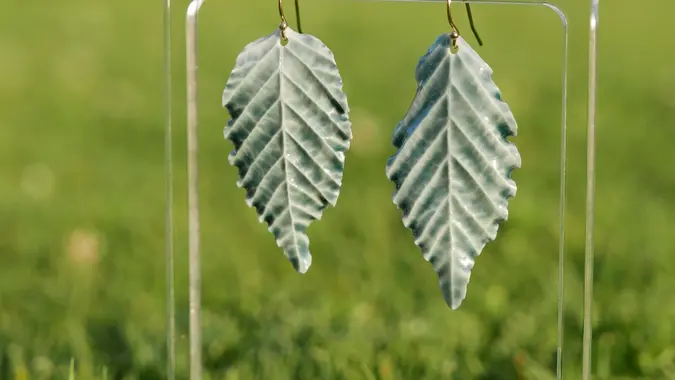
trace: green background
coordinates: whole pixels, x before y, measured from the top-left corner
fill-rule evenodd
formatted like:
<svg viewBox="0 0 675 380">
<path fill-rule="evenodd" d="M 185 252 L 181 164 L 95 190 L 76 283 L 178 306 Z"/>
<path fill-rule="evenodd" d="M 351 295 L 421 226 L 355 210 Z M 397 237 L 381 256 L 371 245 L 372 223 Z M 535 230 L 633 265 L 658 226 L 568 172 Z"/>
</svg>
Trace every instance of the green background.
<svg viewBox="0 0 675 380">
<path fill-rule="evenodd" d="M 393 153 L 389 134 L 407 109 L 415 91 L 414 67 L 438 34 L 448 31 L 443 4 L 402 4 L 315 0 L 302 1 L 303 31 L 317 36 L 333 50 L 349 97 L 354 139 L 347 157 L 343 191 L 337 205 L 309 230 L 315 262 L 306 276 L 295 273 L 236 186 L 236 172 L 225 160 L 232 147 L 221 135 L 228 117 L 220 104 L 221 93 L 238 52 L 250 41 L 273 32 L 279 21 L 273 0 L 208 1 L 200 18 L 200 157 L 203 259 L 203 331 L 205 379 L 554 379 L 556 350 L 562 38 L 559 16 L 544 7 L 474 5 L 474 17 L 485 46 L 479 49 L 467 26 L 463 5 L 453 8 L 460 30 L 494 70 L 494 78 L 519 123 L 518 145 L 524 165 L 512 175 L 520 187 L 496 241 L 489 244 L 475 264 L 465 303 L 455 312 L 444 304 L 431 266 L 422 259 L 391 200 L 393 186 L 383 174 L 387 156 Z M 111 379 L 161 379 L 165 377 L 164 171 L 162 1 L 117 0 L 5 1 L 0 10 L 0 379 L 63 379 L 71 358 L 75 358 L 79 379 L 99 378 L 104 368 Z M 599 48 L 598 152 L 593 362 L 596 379 L 675 379 L 675 200 L 674 141 L 675 135 L 675 59 L 672 26 L 675 2 L 656 0 L 644 5 L 636 1 L 604 1 L 601 5 Z M 583 1 L 559 1 L 569 18 L 568 200 L 566 231 L 564 342 L 565 379 L 580 379 L 582 327 L 588 5 Z M 177 335 L 178 379 L 187 378 L 187 247 L 185 137 L 184 17 L 187 1 L 173 1 L 172 24 Z M 287 0 L 286 13 L 294 27 L 292 2 Z"/>
</svg>

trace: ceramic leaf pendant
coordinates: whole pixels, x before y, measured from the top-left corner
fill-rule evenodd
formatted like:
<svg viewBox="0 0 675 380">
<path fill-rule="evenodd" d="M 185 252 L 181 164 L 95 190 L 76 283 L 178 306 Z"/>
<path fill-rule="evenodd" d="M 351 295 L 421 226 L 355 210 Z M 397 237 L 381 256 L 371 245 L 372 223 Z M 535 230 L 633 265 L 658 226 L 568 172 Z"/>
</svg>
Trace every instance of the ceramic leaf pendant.
<svg viewBox="0 0 675 380">
<path fill-rule="evenodd" d="M 313 36 L 297 33 L 287 26 L 284 31 L 286 39 L 285 44 L 281 43 L 281 30 L 250 43 L 239 55 L 223 94 L 223 105 L 232 117 L 224 130 L 224 136 L 233 143 L 235 148 L 228 161 L 239 170 L 238 185 L 246 190 L 246 203 L 255 208 L 261 222 L 266 222 L 277 243 L 298 272 L 305 273 L 311 265 L 312 258 L 309 249 L 309 241 L 306 231 L 310 223 L 321 218 L 323 209 L 336 204 L 343 176 L 345 153 L 349 147 L 352 136 L 346 97 L 342 90 L 342 81 L 331 51 L 319 40 Z"/>
<path fill-rule="evenodd" d="M 393 144 L 398 150 L 388 161 L 386 172 L 388 178 L 395 183 L 394 203 L 403 211 L 403 224 L 412 231 L 416 244 L 438 274 L 439 284 L 446 302 L 453 310 L 459 307 L 464 298 L 475 258 L 480 254 L 487 242 L 496 239 L 499 222 L 506 220 L 508 199 L 516 194 L 516 186 L 510 175 L 512 169 L 520 167 L 521 159 L 515 146 L 506 139 L 517 134 L 517 124 L 507 104 L 501 100 L 500 92 L 491 79 L 492 70 L 462 38 L 457 36 L 457 52 L 451 52 L 453 37 L 448 33 L 440 36 L 420 60 L 416 70 L 418 90 L 410 108 L 393 132 Z"/>
</svg>

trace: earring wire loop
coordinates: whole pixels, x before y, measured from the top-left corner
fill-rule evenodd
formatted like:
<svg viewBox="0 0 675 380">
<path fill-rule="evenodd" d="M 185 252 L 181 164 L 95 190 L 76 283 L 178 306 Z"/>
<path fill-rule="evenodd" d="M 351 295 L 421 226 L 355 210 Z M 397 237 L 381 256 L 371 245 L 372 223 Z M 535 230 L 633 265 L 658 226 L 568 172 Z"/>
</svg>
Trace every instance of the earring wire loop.
<svg viewBox="0 0 675 380">
<path fill-rule="evenodd" d="M 296 16 L 297 28 L 299 33 L 302 33 L 301 22 L 300 15 L 300 11 L 299 0 L 295 0 L 295 6 Z"/>
<path fill-rule="evenodd" d="M 283 0 L 278 0 L 278 7 L 279 15 L 281 19 L 281 24 L 280 22 L 279 28 L 281 32 L 281 38 L 283 41 L 288 40 L 286 36 L 285 31 L 288 26 L 287 20 L 286 19 L 283 8 Z"/>
<path fill-rule="evenodd" d="M 278 0 L 278 7 L 279 15 L 281 19 L 281 23 L 279 27 L 281 34 L 282 40 L 286 40 L 285 30 L 288 26 L 287 20 L 284 13 L 283 6 L 283 0 Z M 296 22 L 297 20 L 298 33 L 302 33 L 301 23 L 300 19 L 300 15 L 299 0 L 295 0 Z"/>
<path fill-rule="evenodd" d="M 449 24 L 452 30 L 451 35 L 452 43 L 453 47 L 456 47 L 456 42 L 460 35 L 459 29 L 457 27 L 452 17 L 451 6 L 452 0 L 446 0 L 446 11 Z M 465 3 L 466 8 L 470 26 L 473 33 L 479 45 L 482 46 L 483 44 L 481 39 L 476 29 L 474 24 L 472 12 L 470 6 L 468 2 Z"/>
</svg>

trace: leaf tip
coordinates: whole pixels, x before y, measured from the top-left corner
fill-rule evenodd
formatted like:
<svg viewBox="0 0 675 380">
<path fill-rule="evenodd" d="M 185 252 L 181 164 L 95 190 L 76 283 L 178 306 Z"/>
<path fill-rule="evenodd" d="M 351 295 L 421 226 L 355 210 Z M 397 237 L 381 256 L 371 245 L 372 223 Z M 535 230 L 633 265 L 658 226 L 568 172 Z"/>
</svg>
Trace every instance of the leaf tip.
<svg viewBox="0 0 675 380">
<path fill-rule="evenodd" d="M 454 311 L 458 309 L 461 305 L 464 299 L 464 297 L 454 296 L 453 297 L 447 298 L 445 299 L 446 303 L 450 308 L 450 309 Z"/>
<path fill-rule="evenodd" d="M 458 309 L 461 305 L 464 300 L 466 295 L 466 290 L 462 291 L 451 286 L 449 287 L 444 286 L 441 283 L 441 289 L 443 294 L 443 298 L 448 307 L 454 311 Z"/>
<path fill-rule="evenodd" d="M 301 274 L 305 274 L 309 269 L 312 263 L 312 259 L 311 255 L 307 255 L 306 257 L 297 257 L 290 260 L 294 268 L 297 272 Z"/>
</svg>

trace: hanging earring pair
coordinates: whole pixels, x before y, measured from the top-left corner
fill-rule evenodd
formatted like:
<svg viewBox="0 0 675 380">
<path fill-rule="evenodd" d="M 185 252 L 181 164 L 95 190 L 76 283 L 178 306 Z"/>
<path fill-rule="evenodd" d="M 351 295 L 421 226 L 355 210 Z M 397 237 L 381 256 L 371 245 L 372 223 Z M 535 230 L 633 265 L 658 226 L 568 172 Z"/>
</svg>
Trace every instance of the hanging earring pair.
<svg viewBox="0 0 675 380">
<path fill-rule="evenodd" d="M 410 108 L 393 132 L 393 144 L 398 150 L 387 162 L 386 175 L 395 185 L 394 202 L 403 212 L 403 223 L 412 233 L 426 260 L 431 262 L 437 273 L 445 302 L 455 310 L 464 298 L 475 256 L 479 255 L 486 243 L 495 239 L 499 222 L 507 219 L 507 200 L 515 195 L 516 187 L 510 176 L 511 170 L 521 166 L 518 150 L 506 138 L 516 135 L 517 126 L 509 108 L 501 99 L 500 92 L 491 79 L 491 69 L 461 37 L 451 15 L 451 0 L 447 0 L 447 15 L 451 33 L 441 35 L 420 60 L 416 72 L 418 90 Z M 239 170 L 238 186 L 246 188 L 248 205 L 255 207 L 261 222 L 265 221 L 285 254 L 298 272 L 305 273 L 312 262 L 306 230 L 311 221 L 320 219 L 324 208 L 336 205 L 344 169 L 344 157 L 352 137 L 347 101 L 332 52 L 318 38 L 293 31 L 287 23 L 279 0 L 280 27 L 277 31 L 246 46 L 239 56 L 223 93 L 223 104 L 231 116 L 224 134 L 236 146 L 228 161 Z M 480 43 L 467 5 L 472 30 Z"/>
</svg>

